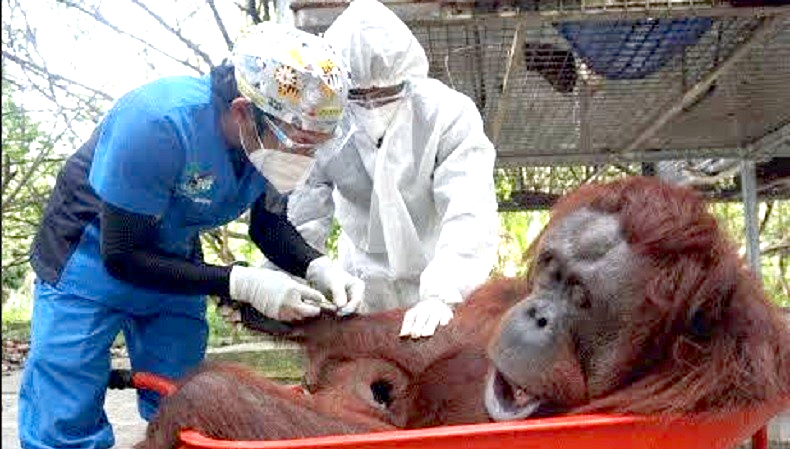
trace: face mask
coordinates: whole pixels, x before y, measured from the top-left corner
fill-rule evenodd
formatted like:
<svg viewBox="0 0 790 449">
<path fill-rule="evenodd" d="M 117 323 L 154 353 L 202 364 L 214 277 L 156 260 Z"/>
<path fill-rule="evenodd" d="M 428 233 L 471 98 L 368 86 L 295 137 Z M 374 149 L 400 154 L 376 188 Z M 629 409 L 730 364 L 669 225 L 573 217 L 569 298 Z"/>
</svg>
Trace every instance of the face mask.
<svg viewBox="0 0 790 449">
<path fill-rule="evenodd" d="M 384 135 L 391 123 L 400 105 L 402 100 L 397 100 L 374 108 L 368 109 L 359 105 L 351 104 L 349 106 L 359 125 L 374 142 L 378 142 Z"/>
<path fill-rule="evenodd" d="M 291 191 L 304 180 L 315 162 L 314 158 L 297 154 L 277 150 L 273 150 L 261 148 L 248 155 L 249 160 L 262 175 L 281 193 L 285 193 Z"/>
<path fill-rule="evenodd" d="M 258 136 L 259 149 L 251 152 L 246 149 L 240 127 L 239 129 L 239 136 L 241 144 L 253 166 L 281 193 L 285 193 L 291 191 L 304 180 L 312 167 L 314 163 L 314 158 L 298 154 L 276 150 L 266 149 Z"/>
</svg>

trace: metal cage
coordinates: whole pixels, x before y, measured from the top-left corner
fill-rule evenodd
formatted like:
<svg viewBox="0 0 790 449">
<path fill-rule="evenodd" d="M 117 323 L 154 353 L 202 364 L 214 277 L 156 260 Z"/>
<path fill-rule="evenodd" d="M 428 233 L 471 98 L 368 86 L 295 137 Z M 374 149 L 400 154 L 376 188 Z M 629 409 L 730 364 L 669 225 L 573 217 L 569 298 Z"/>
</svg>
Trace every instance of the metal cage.
<svg viewBox="0 0 790 449">
<path fill-rule="evenodd" d="M 448 2 L 425 2 L 384 1 L 407 23 L 427 51 L 431 75 L 469 96 L 476 102 L 498 151 L 497 166 L 574 164 L 714 157 L 752 158 L 790 153 L 790 6 L 744 7 L 745 0 L 631 1 L 605 0 L 518 0 L 506 2 L 481 0 Z M 293 2 L 296 26 L 319 33 L 345 8 L 345 1 Z"/>
</svg>

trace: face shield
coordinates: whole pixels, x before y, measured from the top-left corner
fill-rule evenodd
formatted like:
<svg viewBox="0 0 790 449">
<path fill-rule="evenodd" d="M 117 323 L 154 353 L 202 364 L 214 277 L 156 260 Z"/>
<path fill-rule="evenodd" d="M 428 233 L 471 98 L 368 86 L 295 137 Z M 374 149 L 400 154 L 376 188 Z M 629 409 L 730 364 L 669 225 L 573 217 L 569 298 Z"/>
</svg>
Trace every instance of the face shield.
<svg viewBox="0 0 790 449">
<path fill-rule="evenodd" d="M 255 108 L 254 113 L 257 130 L 262 137 L 264 131 L 269 130 L 275 138 L 278 143 L 276 150 L 313 157 L 318 150 L 324 148 L 335 148 L 342 147 L 347 141 L 353 131 L 356 127 L 347 120 L 341 120 L 331 133 L 307 131 L 271 116 Z"/>
<path fill-rule="evenodd" d="M 337 124 L 332 133 L 319 133 L 302 130 L 261 112 L 255 108 L 254 113 L 259 149 L 246 149 L 248 158 L 254 167 L 281 193 L 286 193 L 292 190 L 306 179 L 315 162 L 315 158 L 317 151 L 330 156 L 344 146 L 357 127 L 349 120 L 342 120 Z M 278 142 L 277 148 L 268 148 L 264 145 L 263 130 L 269 130 Z"/>
</svg>

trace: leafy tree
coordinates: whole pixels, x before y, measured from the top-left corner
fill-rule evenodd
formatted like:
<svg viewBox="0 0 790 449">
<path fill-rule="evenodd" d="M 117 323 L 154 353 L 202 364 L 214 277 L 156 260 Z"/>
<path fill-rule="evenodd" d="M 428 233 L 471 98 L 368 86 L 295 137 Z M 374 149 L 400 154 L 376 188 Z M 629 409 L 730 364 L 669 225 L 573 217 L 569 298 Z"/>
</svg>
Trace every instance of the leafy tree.
<svg viewBox="0 0 790 449">
<path fill-rule="evenodd" d="M 32 120 L 28 112 L 13 99 L 14 89 L 3 79 L 2 95 L 2 273 L 3 304 L 6 300 L 8 291 L 16 289 L 21 286 L 28 271 L 28 249 L 39 222 L 57 171 L 64 160 L 53 153 L 53 141 L 48 133 L 44 132 L 41 125 Z"/>
<path fill-rule="evenodd" d="M 763 283 L 766 291 L 777 303 L 786 307 L 790 307 L 790 235 L 787 231 L 790 227 L 790 201 L 773 201 L 760 204 L 760 227 L 761 271 Z M 746 238 L 743 204 L 737 202 L 713 204 L 710 209 L 738 246 L 745 256 Z"/>
<path fill-rule="evenodd" d="M 603 165 L 595 167 L 527 167 L 496 171 L 496 189 L 500 207 L 506 209 L 500 212 L 500 240 L 499 257 L 493 272 L 500 274 L 511 275 L 523 273 L 526 269 L 526 261 L 523 256 L 529 246 L 537 236 L 537 231 L 545 225 L 548 219 L 547 209 L 553 199 L 586 182 L 611 180 L 630 174 L 638 174 L 640 170 L 637 165 Z M 787 231 L 790 227 L 790 201 L 769 200 L 760 204 L 761 273 L 766 292 L 776 303 L 790 308 L 790 235 Z M 746 246 L 743 204 L 736 201 L 711 203 L 711 211 L 744 255 Z M 731 187 L 734 179 L 723 179 L 720 187 Z M 527 203 L 533 210 L 511 210 L 524 207 Z M 528 196 L 533 197 L 532 202 L 523 200 Z"/>
</svg>

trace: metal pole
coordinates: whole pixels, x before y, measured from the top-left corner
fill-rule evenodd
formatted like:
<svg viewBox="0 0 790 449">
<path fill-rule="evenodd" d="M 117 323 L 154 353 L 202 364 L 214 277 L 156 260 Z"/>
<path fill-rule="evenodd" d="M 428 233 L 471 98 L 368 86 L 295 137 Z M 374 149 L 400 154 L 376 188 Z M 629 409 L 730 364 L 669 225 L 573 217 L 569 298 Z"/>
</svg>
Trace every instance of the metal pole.
<svg viewBox="0 0 790 449">
<path fill-rule="evenodd" d="M 276 22 L 281 24 L 292 25 L 294 24 L 294 14 L 291 8 L 292 0 L 275 0 L 276 18 Z"/>
<path fill-rule="evenodd" d="M 761 428 L 753 435 L 752 440 L 752 449 L 769 449 L 769 445 L 768 432 L 767 426 Z"/>
<path fill-rule="evenodd" d="M 582 153 L 587 154 L 592 153 L 592 140 L 591 119 L 590 115 L 593 91 L 593 87 L 590 85 L 589 81 L 585 79 L 581 84 L 580 94 L 580 103 L 579 107 L 580 111 L 579 147 Z"/>
<path fill-rule="evenodd" d="M 754 161 L 750 160 L 742 160 L 741 174 L 742 192 L 744 208 L 744 215 L 746 235 L 746 246 L 747 258 L 758 279 L 761 279 L 761 271 L 758 220 L 756 173 L 756 165 Z"/>
<path fill-rule="evenodd" d="M 759 239 L 757 191 L 756 174 L 756 163 L 752 160 L 743 159 L 742 163 L 741 172 L 742 195 L 743 197 L 745 225 L 747 240 L 747 258 L 759 282 L 762 282 L 761 269 Z M 768 449 L 768 438 L 767 425 L 757 431 L 753 436 L 751 441 L 752 449 Z"/>
</svg>

